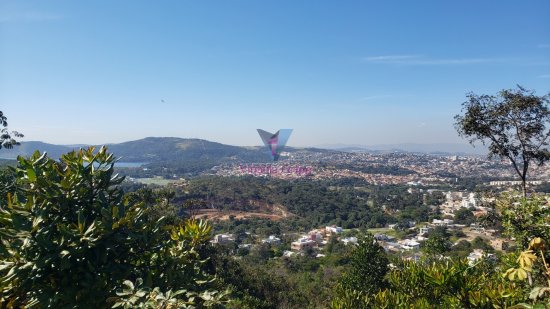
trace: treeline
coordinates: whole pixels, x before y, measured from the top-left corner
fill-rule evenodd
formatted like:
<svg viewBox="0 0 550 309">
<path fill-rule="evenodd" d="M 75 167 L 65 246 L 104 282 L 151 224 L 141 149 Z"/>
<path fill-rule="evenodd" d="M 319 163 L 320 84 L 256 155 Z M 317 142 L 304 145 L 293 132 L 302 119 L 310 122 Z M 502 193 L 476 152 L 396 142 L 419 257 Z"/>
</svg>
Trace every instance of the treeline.
<svg viewBox="0 0 550 309">
<path fill-rule="evenodd" d="M 407 192 L 408 187 L 399 185 L 376 186 L 367 184 L 363 181 L 345 180 L 316 181 L 303 179 L 284 180 L 246 176 L 244 177 L 207 177 L 191 179 L 184 193 L 176 194 L 175 201 L 181 203 L 188 199 L 199 199 L 206 202 L 207 207 L 225 210 L 260 211 L 273 206 L 280 205 L 296 216 L 302 225 L 307 228 L 330 224 L 334 224 L 348 228 L 382 227 L 390 223 L 395 223 L 401 220 L 426 221 L 437 215 L 430 206 L 438 205 L 445 199 L 441 192 L 426 193 L 417 190 L 411 193 Z"/>
</svg>

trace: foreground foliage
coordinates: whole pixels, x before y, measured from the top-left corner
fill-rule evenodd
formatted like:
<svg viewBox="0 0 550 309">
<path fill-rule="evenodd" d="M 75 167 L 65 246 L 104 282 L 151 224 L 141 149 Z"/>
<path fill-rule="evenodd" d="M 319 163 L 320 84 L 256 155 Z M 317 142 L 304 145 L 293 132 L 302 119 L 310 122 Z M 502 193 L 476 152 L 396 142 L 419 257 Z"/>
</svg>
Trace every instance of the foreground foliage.
<svg viewBox="0 0 550 309">
<path fill-rule="evenodd" d="M 359 290 L 370 294 L 374 294 L 384 287 L 386 284 L 384 277 L 388 271 L 389 260 L 382 247 L 376 243 L 375 238 L 370 234 L 368 234 L 358 241 L 358 245 L 353 251 L 350 256 L 349 263 L 350 268 L 342 278 L 340 284 L 340 288 L 346 290 Z"/>
<path fill-rule="evenodd" d="M 534 196 L 529 199 L 522 198 L 516 202 L 510 195 L 505 195 L 498 202 L 498 207 L 506 234 L 515 239 L 525 250 L 504 255 L 499 260 L 486 258 L 474 263 L 461 259 L 453 259 L 443 256 L 439 250 L 430 250 L 433 245 L 428 241 L 426 245 L 428 257 L 418 262 L 397 259 L 393 262 L 392 267 L 385 277 L 386 288 L 377 290 L 372 287 L 341 286 L 331 303 L 332 308 L 548 308 L 550 304 L 550 265 L 548 261 L 550 254 L 547 243 L 549 228 L 548 218 L 549 210 L 546 200 L 538 196 Z M 369 259 L 364 259 L 364 265 L 374 266 Z M 358 252 L 365 251 L 363 244 L 354 250 Z M 351 274 L 362 268 L 353 265 Z M 349 274 L 342 280 L 348 280 Z"/>
<path fill-rule="evenodd" d="M 531 239 L 538 237 L 548 240 L 550 239 L 550 208 L 546 197 L 537 195 L 533 195 L 528 199 L 520 199 L 519 201 L 511 194 L 505 194 L 497 200 L 497 209 L 500 215 L 500 220 L 504 228 L 505 234 L 510 237 L 515 238 L 521 247 L 526 247 Z"/>
<path fill-rule="evenodd" d="M 485 261 L 472 266 L 465 260 L 448 260 L 446 261 L 431 261 L 415 262 L 405 261 L 398 264 L 387 276 L 389 287 L 376 293 L 370 293 L 360 290 L 343 290 L 332 302 L 332 308 L 463 308 L 507 308 L 522 302 L 532 302 L 529 298 L 528 285 L 523 282 L 513 282 L 502 276 L 503 266 L 495 265 Z"/>
<path fill-rule="evenodd" d="M 6 307 L 103 308 L 111 306 L 128 308 L 139 307 L 149 308 L 177 306 L 184 307 L 196 305 L 211 306 L 217 304 L 224 295 L 211 289 L 215 278 L 204 271 L 205 260 L 199 253 L 209 240 L 211 227 L 207 223 L 187 219 L 176 226 L 165 225 L 163 216 L 152 221 L 148 209 L 142 201 L 129 201 L 117 187 L 122 179 L 113 174 L 114 158 L 103 148 L 96 152 L 93 148 L 64 154 L 59 162 L 38 153 L 27 159 L 20 157 L 18 166 L 15 171 L 18 189 L 8 193 L 7 206 L 0 210 L 0 276 L 1 304 Z M 132 282 L 140 282 L 135 287 Z"/>
</svg>

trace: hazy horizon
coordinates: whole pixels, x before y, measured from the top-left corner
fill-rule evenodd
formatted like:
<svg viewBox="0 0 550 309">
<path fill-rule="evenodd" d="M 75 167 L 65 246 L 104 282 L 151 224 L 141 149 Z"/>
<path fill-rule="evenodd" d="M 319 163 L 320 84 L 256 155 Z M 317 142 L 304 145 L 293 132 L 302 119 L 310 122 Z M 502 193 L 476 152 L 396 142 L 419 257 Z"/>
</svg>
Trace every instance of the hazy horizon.
<svg viewBox="0 0 550 309">
<path fill-rule="evenodd" d="M 330 144 L 305 145 L 301 146 L 289 146 L 296 148 L 312 148 L 333 150 L 346 151 L 354 150 L 381 151 L 399 150 L 409 152 L 434 153 L 438 152 L 459 154 L 461 153 L 473 155 L 487 155 L 487 147 L 478 142 L 473 146 L 467 143 L 413 143 L 391 144 Z M 46 141 L 32 140 L 24 141 L 21 143 L 43 143 L 60 146 L 72 147 L 84 145 L 109 145 L 136 141 L 147 138 L 169 138 L 196 139 L 223 144 L 231 146 L 246 147 L 256 147 L 263 148 L 260 142 L 256 144 L 248 145 L 228 144 L 221 141 L 208 140 L 200 138 L 196 138 L 169 136 L 149 136 L 134 140 L 129 140 L 113 143 L 109 142 L 101 143 L 86 143 L 64 144 L 54 143 Z M 8 152 L 17 152 L 17 147 L 13 151 L 11 150 Z"/>
<path fill-rule="evenodd" d="M 550 92 L 550 1 L 452 2 L 364 2 L 330 3 L 282 1 L 272 2 L 233 1 L 193 2 L 97 1 L 88 3 L 62 0 L 54 2 L 30 1 L 1 1 L 0 6 L 0 108 L 8 118 L 9 129 L 25 133 L 24 141 L 38 140 L 54 144 L 93 144 L 116 143 L 152 136 L 171 136 L 204 139 L 231 145 L 254 146 L 262 144 L 255 130 L 259 128 L 272 132 L 285 128 L 294 129 L 287 146 L 306 147 L 325 144 L 370 145 L 395 144 L 468 144 L 455 133 L 452 117 L 459 113 L 466 93 L 492 94 L 519 84 L 541 95 Z"/>
</svg>

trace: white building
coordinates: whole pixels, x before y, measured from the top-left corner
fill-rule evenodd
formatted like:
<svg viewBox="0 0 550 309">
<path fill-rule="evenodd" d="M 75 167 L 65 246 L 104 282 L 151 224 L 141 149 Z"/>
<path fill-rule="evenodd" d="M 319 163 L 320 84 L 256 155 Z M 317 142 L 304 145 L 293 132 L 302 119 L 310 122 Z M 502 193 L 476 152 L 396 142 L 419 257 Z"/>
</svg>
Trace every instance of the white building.
<svg viewBox="0 0 550 309">
<path fill-rule="evenodd" d="M 265 243 L 273 245 L 280 245 L 281 243 L 281 239 L 275 236 L 275 235 L 271 235 L 267 238 L 262 240 L 262 243 Z"/>
<path fill-rule="evenodd" d="M 291 250 L 297 251 L 301 251 L 306 250 L 309 248 L 313 248 L 316 244 L 317 243 L 313 240 L 312 240 L 307 236 L 303 236 L 298 240 L 291 243 Z"/>
<path fill-rule="evenodd" d="M 401 245 L 397 243 L 393 242 L 386 242 L 382 243 L 382 246 L 386 252 L 391 251 L 396 252 L 400 251 Z"/>
<path fill-rule="evenodd" d="M 477 223 L 472 223 L 470 226 L 470 228 L 471 230 L 476 232 L 481 233 L 485 232 L 485 228 Z"/>
<path fill-rule="evenodd" d="M 423 226 L 425 227 L 420 227 L 419 229 L 419 233 L 420 235 L 424 235 L 429 234 L 432 230 L 432 228 L 428 226 Z"/>
<path fill-rule="evenodd" d="M 389 235 L 383 234 L 375 234 L 374 236 L 375 240 L 382 241 L 386 241 L 390 240 L 388 236 Z"/>
<path fill-rule="evenodd" d="M 453 220 L 447 219 L 440 220 L 438 219 L 433 219 L 432 224 L 436 226 L 447 226 L 451 224 L 453 224 Z"/>
<path fill-rule="evenodd" d="M 234 241 L 233 235 L 231 234 L 218 234 L 214 236 L 212 242 L 215 243 L 220 244 L 224 244 L 229 243 Z"/>
<path fill-rule="evenodd" d="M 460 204 L 460 207 L 467 208 L 473 207 L 477 207 L 477 203 L 478 204 L 474 193 L 468 193 L 470 194 L 466 197 L 463 197 L 463 198 Z"/>
<path fill-rule="evenodd" d="M 520 185 L 523 183 L 520 181 L 491 181 L 490 184 L 492 186 L 505 186 Z M 537 180 L 533 181 L 526 181 L 526 184 L 531 185 L 540 185 L 544 182 L 543 181 Z"/>
<path fill-rule="evenodd" d="M 353 244 L 357 244 L 358 240 L 356 237 L 347 237 L 340 240 L 345 244 L 343 245 Z"/>
<path fill-rule="evenodd" d="M 310 239 L 318 243 L 322 243 L 323 239 L 323 234 L 317 230 L 313 230 L 309 232 L 308 235 Z"/>
<path fill-rule="evenodd" d="M 283 252 L 283 256 L 286 257 L 291 257 L 297 253 L 290 251 L 286 250 Z"/>
<path fill-rule="evenodd" d="M 481 249 L 474 249 L 474 251 L 469 254 L 467 258 L 468 260 L 469 265 L 471 266 L 481 259 L 485 257 L 487 258 L 494 259 L 496 255 L 492 254 L 487 254 Z"/>
<path fill-rule="evenodd" d="M 340 227 L 338 227 L 334 225 L 332 226 L 326 226 L 326 228 L 325 229 L 327 234 L 338 234 L 342 232 L 344 230 Z"/>
<path fill-rule="evenodd" d="M 406 250 L 416 250 L 420 248 L 420 243 L 414 240 L 407 239 L 401 242 L 401 248 L 405 249 Z"/>
</svg>

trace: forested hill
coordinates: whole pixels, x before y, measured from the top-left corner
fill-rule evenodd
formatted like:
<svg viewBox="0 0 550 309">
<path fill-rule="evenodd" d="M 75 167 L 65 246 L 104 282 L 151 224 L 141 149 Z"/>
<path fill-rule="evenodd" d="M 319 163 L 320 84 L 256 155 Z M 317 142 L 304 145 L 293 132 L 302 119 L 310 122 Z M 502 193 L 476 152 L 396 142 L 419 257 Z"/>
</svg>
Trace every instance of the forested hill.
<svg viewBox="0 0 550 309">
<path fill-rule="evenodd" d="M 110 152 L 124 162 L 163 163 L 168 163 L 175 164 L 187 161 L 192 161 L 215 162 L 217 164 L 228 161 L 261 162 L 268 162 L 269 158 L 266 155 L 263 147 L 246 147 L 234 146 L 198 139 L 192 139 L 172 137 L 148 137 L 143 139 L 115 144 L 106 144 Z M 86 147 L 86 145 L 57 145 L 33 141 L 22 142 L 20 146 L 17 146 L 12 149 L 3 149 L 0 154 L 0 158 L 7 159 L 14 159 L 19 155 L 30 156 L 36 149 L 42 152 L 46 151 L 51 158 L 58 158 L 63 154 L 80 147 Z M 288 147 L 284 150 L 292 152 L 298 150 Z M 317 149 L 313 151 L 326 151 Z"/>
<path fill-rule="evenodd" d="M 149 137 L 143 139 L 116 144 L 108 144 L 109 150 L 122 160 L 128 162 L 161 162 L 191 160 L 222 161 L 227 159 L 246 160 L 264 160 L 266 157 L 261 148 L 250 148 L 234 146 L 198 139 L 190 139 L 171 137 Z"/>
<path fill-rule="evenodd" d="M 15 159 L 18 155 L 29 156 L 37 150 L 41 152 L 47 152 L 51 158 L 59 158 L 62 154 L 70 151 L 74 148 L 79 146 L 74 146 L 60 145 L 50 144 L 38 141 L 30 141 L 28 142 L 21 142 L 21 145 L 12 147 L 14 149 L 3 149 L 0 153 L 0 158 L 5 159 Z"/>
</svg>

